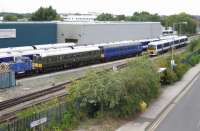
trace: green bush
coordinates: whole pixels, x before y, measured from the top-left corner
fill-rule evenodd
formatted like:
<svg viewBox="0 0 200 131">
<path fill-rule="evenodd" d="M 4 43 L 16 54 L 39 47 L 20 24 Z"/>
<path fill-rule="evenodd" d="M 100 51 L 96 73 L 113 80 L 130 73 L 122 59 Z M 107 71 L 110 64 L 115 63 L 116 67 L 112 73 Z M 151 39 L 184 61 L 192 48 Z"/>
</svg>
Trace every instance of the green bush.
<svg viewBox="0 0 200 131">
<path fill-rule="evenodd" d="M 171 69 L 167 69 L 167 70 L 163 72 L 161 76 L 162 80 L 163 81 L 161 81 L 163 85 L 166 85 L 171 84 L 177 81 L 178 79 L 176 73 Z"/>
<path fill-rule="evenodd" d="M 95 117 L 99 111 L 102 112 L 114 108 L 119 102 L 121 98 L 121 97 L 125 96 L 126 91 L 125 90 L 121 84 L 121 81 L 116 72 L 104 72 L 100 73 L 100 74 L 94 71 L 90 71 L 84 78 L 77 82 L 73 83 L 70 91 L 70 96 L 72 100 L 80 106 L 80 111 L 85 112 L 87 113 L 89 117 Z"/>
<path fill-rule="evenodd" d="M 186 64 L 178 63 L 174 68 L 174 72 L 176 73 L 177 79 L 178 80 L 180 80 L 188 69 L 189 69 L 189 66 Z"/>
<path fill-rule="evenodd" d="M 199 49 L 200 49 L 200 38 L 193 40 L 188 44 L 188 48 L 187 51 L 189 52 L 193 52 Z"/>
<path fill-rule="evenodd" d="M 189 63 L 193 66 L 194 66 L 200 62 L 200 54 L 195 54 L 189 59 Z"/>
<path fill-rule="evenodd" d="M 72 107 L 69 103 L 68 106 L 68 110 L 62 114 L 63 118 L 62 119 L 59 128 L 60 126 L 62 130 L 67 129 L 71 129 L 76 126 L 79 122 L 77 121 L 79 121 L 79 117 L 76 111 L 75 109 L 74 111 L 74 107 Z"/>
<path fill-rule="evenodd" d="M 172 68 L 170 63 L 171 57 L 169 56 L 167 57 L 163 57 L 156 60 L 155 62 L 159 68 L 162 67 L 162 68 L 166 68 L 167 70 L 161 73 L 160 76 L 161 80 L 161 84 L 166 85 L 171 84 L 178 80 L 178 77 L 176 73 Z M 177 64 L 178 67 L 180 63 L 179 61 L 181 61 L 177 59 L 176 61 L 175 59 L 175 63 Z"/>
<path fill-rule="evenodd" d="M 179 54 L 174 57 L 176 65 L 173 70 L 177 77 L 177 80 L 180 80 L 188 69 L 190 68 L 190 65 L 185 63 L 184 62 L 185 58 L 187 57 L 187 53 L 183 52 L 184 53 Z"/>
<path fill-rule="evenodd" d="M 113 72 L 109 71 L 100 73 L 94 72 L 94 71 L 87 74 L 86 77 L 77 82 L 73 83 L 70 89 L 70 98 L 73 102 L 78 104 L 79 108 L 79 112 L 84 112 L 90 117 L 95 117 L 100 114 L 102 115 L 108 113 L 114 116 L 127 116 L 131 114 L 135 114 L 138 110 L 139 102 L 143 100 L 147 103 L 158 96 L 159 92 L 160 85 L 159 80 L 159 76 L 156 72 L 157 70 L 151 61 L 145 58 L 141 58 L 129 63 L 127 68 L 122 69 L 117 72 Z"/>
<path fill-rule="evenodd" d="M 146 59 L 139 59 L 130 63 L 129 64 L 128 68 L 122 71 L 120 75 L 123 76 L 123 82 L 125 86 L 127 89 L 127 96 L 121 101 L 117 111 L 114 112 L 120 116 L 129 116 L 129 115 L 137 113 L 139 104 L 143 99 L 148 105 L 150 101 L 158 96 L 159 92 L 160 85 L 159 80 L 159 75 L 155 72 L 157 72 L 157 70 L 154 66 L 152 62 Z"/>
</svg>

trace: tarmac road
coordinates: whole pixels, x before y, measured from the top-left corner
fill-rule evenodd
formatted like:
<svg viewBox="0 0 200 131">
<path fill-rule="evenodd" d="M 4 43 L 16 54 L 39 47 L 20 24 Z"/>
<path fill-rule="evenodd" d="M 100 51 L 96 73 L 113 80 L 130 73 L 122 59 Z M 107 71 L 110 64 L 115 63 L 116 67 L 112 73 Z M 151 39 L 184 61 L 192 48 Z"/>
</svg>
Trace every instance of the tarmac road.
<svg viewBox="0 0 200 131">
<path fill-rule="evenodd" d="M 159 125 L 156 130 L 157 131 L 200 131 L 200 76 L 198 76 L 198 77 L 194 83 L 189 91 L 176 103 L 175 104 L 174 102 L 175 106 L 169 113 L 166 117 Z"/>
</svg>

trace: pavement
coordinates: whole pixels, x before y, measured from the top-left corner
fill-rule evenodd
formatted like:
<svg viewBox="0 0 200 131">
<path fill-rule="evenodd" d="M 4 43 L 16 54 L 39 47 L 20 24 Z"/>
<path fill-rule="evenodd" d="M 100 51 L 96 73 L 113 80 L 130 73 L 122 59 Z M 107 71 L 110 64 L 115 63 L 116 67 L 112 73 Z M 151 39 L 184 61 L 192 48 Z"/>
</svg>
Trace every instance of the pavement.
<svg viewBox="0 0 200 131">
<path fill-rule="evenodd" d="M 187 95 L 185 95 L 178 101 L 174 101 L 173 103 L 173 107 L 163 121 L 162 120 L 156 129 L 156 131 L 199 131 L 200 129 L 200 112 L 199 114 L 200 106 L 200 102 L 199 104 L 200 96 L 199 94 L 200 90 L 200 74 L 195 80 L 195 81 L 192 85 L 190 90 L 188 90 Z"/>
<path fill-rule="evenodd" d="M 136 119 L 127 123 L 128 124 L 123 125 L 116 130 L 117 131 L 143 131 L 147 130 L 150 131 L 154 131 L 159 125 L 164 118 L 165 118 L 175 105 L 174 101 L 181 98 L 178 97 L 181 96 L 181 95 L 189 90 L 189 88 L 193 88 L 192 84 L 194 83 L 194 80 L 198 78 L 200 71 L 200 63 L 194 67 L 192 68 L 187 72 L 186 73 L 181 80 L 173 84 L 168 86 L 163 89 L 161 95 L 153 102 L 151 104 L 145 112 L 143 113 Z M 178 130 L 170 130 L 167 125 L 166 127 L 165 125 L 166 131 L 180 131 Z M 200 95 L 199 96 L 194 102 L 198 102 Z M 160 129 L 163 127 L 159 127 L 158 130 L 159 131 L 164 130 Z M 196 93 L 198 94 L 200 89 L 198 89 Z M 188 112 L 186 108 L 185 112 L 181 112 L 184 113 Z M 183 115 L 181 114 L 177 114 L 177 116 L 179 115 Z M 200 126 L 200 120 L 199 122 L 199 128 Z M 200 107 L 196 109 L 200 109 Z M 174 114 L 178 112 L 178 111 L 174 113 Z M 192 112 L 193 110 L 189 111 Z"/>
</svg>

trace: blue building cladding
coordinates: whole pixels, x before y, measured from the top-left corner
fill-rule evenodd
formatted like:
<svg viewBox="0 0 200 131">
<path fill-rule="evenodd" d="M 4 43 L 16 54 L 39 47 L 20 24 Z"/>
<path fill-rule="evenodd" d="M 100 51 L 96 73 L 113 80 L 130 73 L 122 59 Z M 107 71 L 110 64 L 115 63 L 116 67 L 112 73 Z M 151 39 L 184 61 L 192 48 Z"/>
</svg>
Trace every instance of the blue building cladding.
<svg viewBox="0 0 200 131">
<path fill-rule="evenodd" d="M 2 22 L 4 23 L 0 23 L 0 30 L 3 29 L 15 29 L 16 31 L 16 38 L 0 38 L 0 48 L 9 47 L 24 46 L 28 46 L 38 44 L 44 44 L 53 43 L 57 43 L 57 23 L 55 22 Z"/>
</svg>

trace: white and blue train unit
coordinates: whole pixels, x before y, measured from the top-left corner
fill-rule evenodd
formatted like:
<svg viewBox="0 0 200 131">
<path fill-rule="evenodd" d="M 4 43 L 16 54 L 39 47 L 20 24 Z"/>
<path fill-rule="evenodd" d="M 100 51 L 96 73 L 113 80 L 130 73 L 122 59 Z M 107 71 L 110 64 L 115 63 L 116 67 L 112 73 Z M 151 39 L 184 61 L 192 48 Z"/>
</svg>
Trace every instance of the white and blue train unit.
<svg viewBox="0 0 200 131">
<path fill-rule="evenodd" d="M 188 39 L 187 36 L 175 36 L 173 37 L 168 37 L 168 39 L 162 39 L 159 41 L 150 42 L 148 45 L 148 47 L 147 51 L 150 56 L 155 56 L 157 55 L 165 52 L 172 48 L 178 48 L 183 46 L 187 43 Z"/>
<path fill-rule="evenodd" d="M 177 36 L 172 38 L 160 39 L 150 39 L 134 41 L 122 41 L 110 43 L 105 43 L 93 45 L 77 46 L 73 43 L 60 43 L 56 44 L 38 45 L 28 46 L 22 47 L 4 48 L 0 49 L 0 64 L 5 63 L 9 65 L 10 70 L 14 71 L 17 74 L 23 73 L 24 74 L 28 74 L 41 72 L 45 72 L 59 70 L 69 68 L 76 66 L 88 65 L 89 64 L 102 62 L 109 61 L 116 59 L 125 58 L 141 54 L 145 49 L 151 55 L 157 55 L 162 52 L 166 51 L 173 47 L 180 47 L 186 44 L 187 38 L 186 36 L 181 36 L 179 37 Z"/>
</svg>

